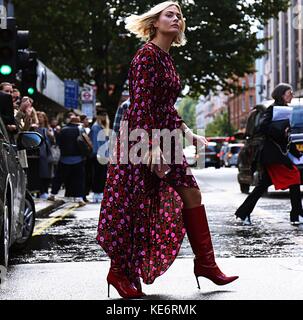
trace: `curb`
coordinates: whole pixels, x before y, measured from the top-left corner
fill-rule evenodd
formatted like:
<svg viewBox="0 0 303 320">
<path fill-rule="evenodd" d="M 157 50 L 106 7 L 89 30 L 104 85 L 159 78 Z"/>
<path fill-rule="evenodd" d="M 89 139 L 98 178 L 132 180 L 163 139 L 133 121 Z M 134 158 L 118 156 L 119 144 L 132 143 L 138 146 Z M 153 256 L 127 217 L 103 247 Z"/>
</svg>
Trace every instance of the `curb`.
<svg viewBox="0 0 303 320">
<path fill-rule="evenodd" d="M 66 203 L 64 200 L 56 200 L 51 202 L 50 203 L 50 204 L 36 211 L 36 217 L 46 217 L 53 211 Z M 36 205 L 36 202 L 35 203 Z"/>
</svg>

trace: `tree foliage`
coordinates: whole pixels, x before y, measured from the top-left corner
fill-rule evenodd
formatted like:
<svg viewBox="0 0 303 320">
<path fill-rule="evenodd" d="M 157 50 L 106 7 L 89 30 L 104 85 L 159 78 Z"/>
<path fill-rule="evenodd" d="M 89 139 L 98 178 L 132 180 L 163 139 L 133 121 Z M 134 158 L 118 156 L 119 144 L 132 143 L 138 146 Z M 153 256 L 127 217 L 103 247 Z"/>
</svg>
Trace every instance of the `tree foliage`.
<svg viewBox="0 0 303 320">
<path fill-rule="evenodd" d="M 95 79 L 98 90 L 98 96 L 104 106 L 108 108 L 112 117 L 116 108 L 127 77 L 129 64 L 133 55 L 140 45 L 139 40 L 128 34 L 125 29 L 124 18 L 132 13 L 141 13 L 160 1 L 135 0 L 46 0 L 42 1 L 32 0 L 14 0 L 17 23 L 20 29 L 30 29 L 32 37 L 31 46 L 37 51 L 41 60 L 50 68 L 62 78 L 75 78 L 85 82 Z M 266 22 L 270 17 L 277 16 L 278 12 L 287 9 L 289 0 L 257 0 L 253 1 L 237 0 L 216 1 L 212 0 L 180 0 L 187 25 L 187 30 L 186 34 L 188 41 L 184 47 L 171 49 L 171 51 L 184 85 L 188 85 L 191 95 L 207 94 L 210 90 L 215 91 L 219 89 L 230 89 L 230 85 L 226 80 L 235 75 L 240 76 L 253 69 L 254 61 L 264 53 L 257 49 L 262 40 L 257 39 L 256 31 L 252 31 L 252 25 Z M 94 69 L 93 74 L 87 71 Z"/>
<path fill-rule="evenodd" d="M 235 128 L 230 124 L 227 111 L 215 117 L 214 121 L 207 125 L 205 132 L 205 133 L 207 137 L 216 136 L 230 136 L 234 134 L 235 132 Z"/>
<path fill-rule="evenodd" d="M 196 108 L 197 102 L 196 100 L 189 97 L 185 97 L 185 98 L 181 100 L 180 104 L 178 106 L 178 112 L 189 128 L 194 129 L 196 129 Z"/>
</svg>

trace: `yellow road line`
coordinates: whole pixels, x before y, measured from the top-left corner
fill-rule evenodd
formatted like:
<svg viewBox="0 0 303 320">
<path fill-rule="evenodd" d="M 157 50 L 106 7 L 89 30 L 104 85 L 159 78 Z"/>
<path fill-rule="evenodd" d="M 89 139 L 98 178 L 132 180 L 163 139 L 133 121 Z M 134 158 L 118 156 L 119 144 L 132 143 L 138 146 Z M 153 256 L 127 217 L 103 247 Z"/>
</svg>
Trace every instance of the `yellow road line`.
<svg viewBox="0 0 303 320">
<path fill-rule="evenodd" d="M 34 231 L 32 235 L 33 237 L 41 235 L 44 231 L 57 222 L 62 220 L 67 216 L 71 214 L 75 209 L 80 207 L 78 204 L 76 205 L 74 205 L 65 210 L 60 214 L 57 215 L 42 222 L 36 226 L 35 225 Z"/>
</svg>

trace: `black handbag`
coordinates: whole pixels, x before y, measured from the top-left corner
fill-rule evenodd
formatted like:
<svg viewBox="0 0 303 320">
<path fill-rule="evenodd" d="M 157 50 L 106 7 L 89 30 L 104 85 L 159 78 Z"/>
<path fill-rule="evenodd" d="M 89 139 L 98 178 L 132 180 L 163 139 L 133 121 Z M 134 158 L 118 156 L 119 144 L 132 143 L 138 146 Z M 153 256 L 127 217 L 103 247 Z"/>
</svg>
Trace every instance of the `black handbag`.
<svg viewBox="0 0 303 320">
<path fill-rule="evenodd" d="M 82 130 L 79 127 L 79 135 L 77 138 L 77 142 L 80 152 L 82 156 L 86 157 L 90 156 L 93 150 L 93 146 L 91 141 L 87 134 Z"/>
</svg>

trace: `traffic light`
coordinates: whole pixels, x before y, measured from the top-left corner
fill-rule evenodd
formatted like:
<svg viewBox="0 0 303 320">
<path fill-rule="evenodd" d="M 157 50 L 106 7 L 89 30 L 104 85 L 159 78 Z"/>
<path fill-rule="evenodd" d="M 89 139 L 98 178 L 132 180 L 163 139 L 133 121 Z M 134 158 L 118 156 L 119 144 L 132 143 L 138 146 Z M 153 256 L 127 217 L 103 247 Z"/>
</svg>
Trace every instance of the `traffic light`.
<svg viewBox="0 0 303 320">
<path fill-rule="evenodd" d="M 24 63 L 21 70 L 22 70 L 21 81 L 21 91 L 23 95 L 25 95 L 34 96 L 37 92 L 37 88 L 36 84 L 37 80 L 37 68 L 38 64 L 37 59 L 37 54 L 35 51 L 31 51 L 25 50 L 24 52 L 23 50 L 23 55 Z"/>
<path fill-rule="evenodd" d="M 0 82 L 14 82 L 16 69 L 16 24 L 14 18 L 7 18 L 7 29 L 0 29 Z"/>
<path fill-rule="evenodd" d="M 38 66 L 37 57 L 37 52 L 29 50 L 29 30 L 18 30 L 17 33 L 16 47 L 17 49 L 17 59 L 16 61 L 18 73 L 17 74 L 17 79 L 20 83 L 21 89 L 21 93 L 24 95 L 34 96 L 37 90 L 36 88 L 37 74 L 37 64 Z"/>
<path fill-rule="evenodd" d="M 19 82 L 22 95 L 28 95 L 33 96 L 37 91 L 36 83 L 37 79 L 37 68 L 38 64 L 36 52 L 29 49 L 29 30 L 17 30 L 16 21 L 14 17 L 7 17 L 7 29 L 0 29 L 0 82 L 10 82 L 15 83 L 15 81 Z"/>
</svg>

